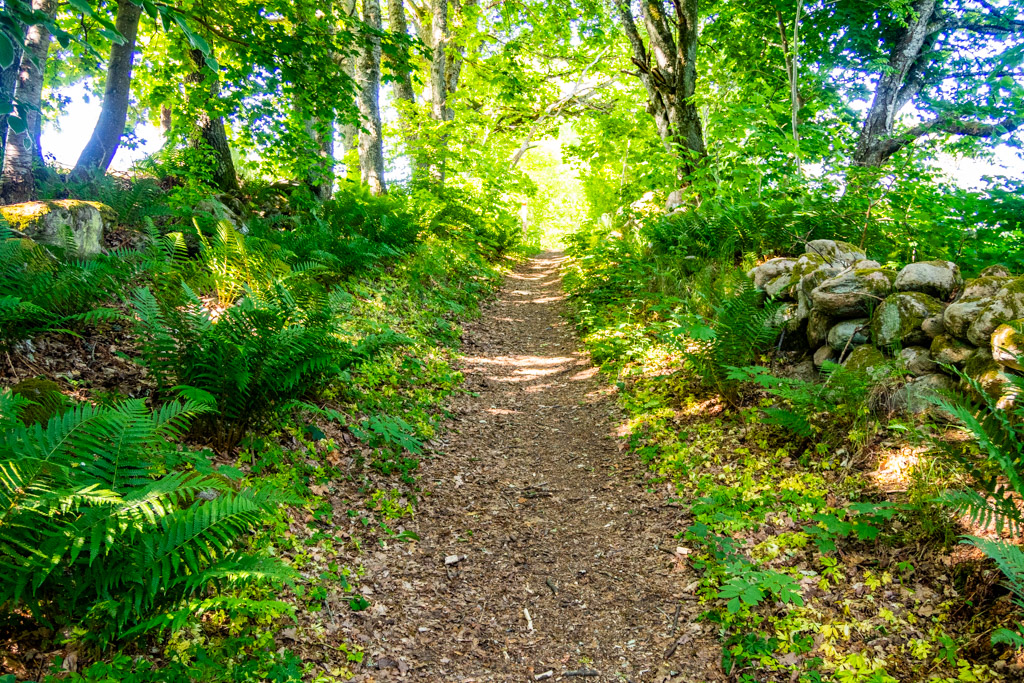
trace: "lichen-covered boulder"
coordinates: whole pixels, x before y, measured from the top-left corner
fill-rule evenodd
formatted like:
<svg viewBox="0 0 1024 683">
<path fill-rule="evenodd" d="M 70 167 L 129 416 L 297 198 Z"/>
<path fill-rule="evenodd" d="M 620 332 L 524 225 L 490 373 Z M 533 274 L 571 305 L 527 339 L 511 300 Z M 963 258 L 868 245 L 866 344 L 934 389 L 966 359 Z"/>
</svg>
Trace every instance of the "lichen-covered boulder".
<svg viewBox="0 0 1024 683">
<path fill-rule="evenodd" d="M 1001 365 L 1021 371 L 1024 367 L 1019 360 L 1024 354 L 1024 320 L 1017 320 L 999 326 L 991 336 L 991 347 L 993 360 Z"/>
<path fill-rule="evenodd" d="M 871 345 L 865 345 L 859 347 L 852 352 L 844 363 L 845 368 L 858 372 L 864 372 L 873 379 L 879 380 L 885 377 L 889 372 L 888 365 L 889 361 L 883 353 Z"/>
<path fill-rule="evenodd" d="M 808 342 L 810 348 L 817 348 L 826 343 L 829 332 L 832 326 L 831 318 L 816 309 L 811 308 L 808 318 L 807 330 L 806 330 Z"/>
<path fill-rule="evenodd" d="M 942 365 L 950 365 L 960 368 L 977 352 L 977 348 L 962 341 L 950 335 L 941 335 L 932 340 L 930 351 L 933 360 Z"/>
<path fill-rule="evenodd" d="M 220 195 L 199 201 L 195 206 L 196 213 L 207 216 L 206 221 L 209 225 L 224 220 L 236 231 L 244 235 L 249 234 L 249 228 L 239 214 L 240 206 L 231 207 L 228 202 L 235 203 L 226 195 Z"/>
<path fill-rule="evenodd" d="M 957 264 L 949 261 L 936 260 L 911 263 L 904 267 L 899 273 L 895 282 L 895 289 L 900 292 L 920 292 L 944 301 L 950 299 L 954 293 L 963 288 L 964 282 Z"/>
<path fill-rule="evenodd" d="M 870 319 L 866 318 L 859 318 L 840 322 L 832 327 L 828 332 L 827 341 L 829 346 L 839 352 L 848 351 L 858 346 L 869 343 Z"/>
<path fill-rule="evenodd" d="M 812 306 L 825 315 L 836 318 L 866 315 L 870 308 L 877 305 L 892 293 L 896 275 L 895 271 L 884 269 L 867 269 L 846 271 L 821 283 L 811 293 Z"/>
<path fill-rule="evenodd" d="M 79 256 L 88 256 L 101 253 L 104 233 L 116 223 L 116 214 L 111 208 L 101 203 L 68 199 L 64 200 L 40 201 L 0 206 L 0 214 L 10 227 L 22 235 L 42 244 L 60 247 L 68 246 L 73 242 Z"/>
<path fill-rule="evenodd" d="M 747 276 L 753 281 L 755 288 L 760 289 L 764 289 L 766 284 L 784 274 L 791 272 L 797 259 L 789 258 L 773 258 L 753 268 L 747 272 Z"/>
<path fill-rule="evenodd" d="M 876 308 L 872 319 L 871 330 L 875 343 L 882 347 L 923 345 L 929 342 L 928 336 L 923 332 L 921 325 L 925 319 L 943 313 L 943 304 L 926 294 L 919 292 L 901 292 L 888 297 Z"/>
<path fill-rule="evenodd" d="M 1013 275 L 1007 267 L 1000 264 L 987 267 L 979 273 L 979 277 L 1012 277 Z"/>
<path fill-rule="evenodd" d="M 813 362 L 816 368 L 821 369 L 826 362 L 837 362 L 839 358 L 839 353 L 830 346 L 826 344 L 817 349 L 813 355 Z"/>
<path fill-rule="evenodd" d="M 934 361 L 930 353 L 929 349 L 919 346 L 911 346 L 901 350 L 899 356 L 904 363 L 908 372 L 917 377 L 939 372 L 938 366 Z"/>
<path fill-rule="evenodd" d="M 813 254 L 805 254 L 798 257 L 790 269 L 767 283 L 764 288 L 767 295 L 779 299 L 793 301 L 800 301 L 801 292 L 808 294 L 817 284 L 831 276 L 840 273 L 840 268 L 828 265 L 820 256 Z"/>
<path fill-rule="evenodd" d="M 915 378 L 909 382 L 900 390 L 900 394 L 897 398 L 897 403 L 901 404 L 906 412 L 918 416 L 929 414 L 935 417 L 947 420 L 951 417 L 934 403 L 934 399 L 948 395 L 956 391 L 957 383 L 950 377 L 940 373 L 930 373 Z"/>
<path fill-rule="evenodd" d="M 938 314 L 927 318 L 921 323 L 922 330 L 929 338 L 933 339 L 941 335 L 946 333 L 944 322 L 944 318 L 942 314 Z"/>
<path fill-rule="evenodd" d="M 1024 318 L 1024 279 L 1016 279 L 1011 281 L 994 295 L 989 304 L 970 325 L 967 332 L 967 339 L 979 347 L 989 347 L 992 333 L 1003 323 Z"/>
<path fill-rule="evenodd" d="M 848 266 L 852 265 L 858 261 L 866 259 L 865 251 L 847 242 L 825 239 L 809 241 L 805 246 L 805 253 L 818 255 L 830 264 Z"/>
<path fill-rule="evenodd" d="M 855 270 L 859 270 L 881 268 L 882 264 L 876 261 L 868 259 L 862 259 L 854 262 L 850 267 Z"/>
</svg>

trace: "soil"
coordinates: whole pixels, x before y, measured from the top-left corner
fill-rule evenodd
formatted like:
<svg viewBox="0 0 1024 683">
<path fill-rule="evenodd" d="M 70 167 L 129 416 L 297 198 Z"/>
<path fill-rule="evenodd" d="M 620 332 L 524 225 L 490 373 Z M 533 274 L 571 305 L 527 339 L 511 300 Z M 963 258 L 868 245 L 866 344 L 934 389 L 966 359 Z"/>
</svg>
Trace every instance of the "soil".
<svg viewBox="0 0 1024 683">
<path fill-rule="evenodd" d="M 671 683 L 726 681 L 719 664 L 721 647 L 710 624 L 697 621 L 702 610 L 693 595 L 698 583 L 675 536 L 688 526 L 680 508 L 667 504 L 664 485 L 656 484 L 613 434 L 622 417 L 616 407 L 614 391 L 586 357 L 564 316 L 560 274 L 561 254 L 545 253 L 525 263 L 507 278 L 496 300 L 485 307 L 481 318 L 465 327 L 462 367 L 470 393 L 458 396 L 451 407 L 454 414 L 435 457 L 424 460 L 419 479 L 425 490 L 413 522 L 405 526 L 421 539 L 367 554 L 361 587 L 375 602 L 357 627 L 367 656 L 355 679 L 362 682 L 418 679 L 483 683 L 493 681 L 619 681 Z"/>
</svg>

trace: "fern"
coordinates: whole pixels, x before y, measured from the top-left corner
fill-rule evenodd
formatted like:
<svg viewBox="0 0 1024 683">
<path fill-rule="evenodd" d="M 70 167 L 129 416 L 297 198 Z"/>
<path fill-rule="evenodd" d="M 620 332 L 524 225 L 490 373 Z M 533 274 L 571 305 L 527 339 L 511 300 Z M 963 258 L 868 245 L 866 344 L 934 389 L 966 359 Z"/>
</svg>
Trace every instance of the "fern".
<svg viewBox="0 0 1024 683">
<path fill-rule="evenodd" d="M 752 363 L 760 352 L 769 347 L 777 337 L 777 328 L 773 321 L 777 308 L 775 304 L 761 305 L 762 295 L 742 278 L 733 278 L 733 289 L 713 306 L 712 315 L 705 317 L 692 316 L 674 331 L 687 363 L 703 384 L 729 394 L 735 382 L 729 378 L 729 368 Z"/>
<path fill-rule="evenodd" d="M 0 441 L 0 603 L 8 610 L 23 606 L 40 621 L 56 628 L 83 623 L 101 644 L 137 632 L 140 627 L 210 590 L 265 580 L 287 580 L 292 572 L 267 558 L 239 551 L 239 542 L 286 499 L 272 490 L 247 489 L 236 491 L 218 477 L 179 472 L 153 477 L 173 450 L 172 442 L 204 408 L 192 403 L 171 403 L 152 413 L 139 401 L 128 401 L 113 407 L 79 405 L 53 418 L 45 425 L 22 426 L 7 419 Z M 0 412 L 16 416 L 25 405 L 6 392 L 0 392 Z"/>
<path fill-rule="evenodd" d="M 403 341 L 396 334 L 371 335 L 359 343 L 346 342 L 335 307 L 340 299 L 330 296 L 311 309 L 301 308 L 286 288 L 278 285 L 265 298 L 250 292 L 241 302 L 229 308 L 215 321 L 194 292 L 184 287 L 185 306 L 171 306 L 159 301 L 147 288 L 136 290 L 130 299 L 138 320 L 136 328 L 143 341 L 140 347 L 140 362 L 152 372 L 161 394 L 168 396 L 178 392 L 216 408 L 196 421 L 198 430 L 211 438 L 218 449 L 227 450 L 235 447 L 249 428 L 260 428 L 303 399 L 314 396 L 345 368 L 378 352 L 381 348 Z"/>
</svg>

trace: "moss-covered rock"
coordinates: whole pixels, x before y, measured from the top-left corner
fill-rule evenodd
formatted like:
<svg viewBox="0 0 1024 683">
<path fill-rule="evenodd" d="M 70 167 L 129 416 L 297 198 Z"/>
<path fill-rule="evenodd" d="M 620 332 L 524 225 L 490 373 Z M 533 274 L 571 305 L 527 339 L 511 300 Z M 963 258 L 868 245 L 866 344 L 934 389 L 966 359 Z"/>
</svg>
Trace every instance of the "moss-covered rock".
<svg viewBox="0 0 1024 683">
<path fill-rule="evenodd" d="M 967 339 L 972 343 L 980 347 L 989 348 L 991 341 L 991 336 L 997 327 L 1007 322 L 1024 318 L 1024 279 L 1016 279 L 1011 281 L 995 294 L 988 305 L 971 324 L 967 332 Z"/>
<path fill-rule="evenodd" d="M 948 395 L 956 390 L 957 382 L 950 377 L 940 373 L 931 373 L 917 377 L 906 384 L 900 391 L 897 401 L 907 413 L 919 416 L 927 414 L 937 418 L 947 419 L 951 417 L 934 404 L 933 399 Z"/>
<path fill-rule="evenodd" d="M 942 313 L 925 319 L 922 323 L 922 330 L 928 337 L 932 339 L 946 333 L 946 331 Z"/>
<path fill-rule="evenodd" d="M 102 242 L 105 231 L 114 225 L 117 217 L 112 209 L 101 203 L 67 199 L 61 200 L 30 202 L 0 207 L 0 215 L 14 230 L 39 243 L 61 247 L 73 243 L 79 255 L 86 256 L 102 252 Z"/>
<path fill-rule="evenodd" d="M 871 327 L 872 336 L 876 344 L 883 347 L 924 345 L 930 341 L 927 335 L 920 326 L 925 319 L 942 313 L 944 307 L 940 302 L 928 295 L 920 292 L 901 292 L 887 297 L 876 309 L 872 318 Z"/>
<path fill-rule="evenodd" d="M 966 281 L 961 295 L 958 300 L 972 300 L 986 298 L 993 296 L 1014 279 L 1010 277 L 992 276 L 985 276 L 972 279 Z"/>
<path fill-rule="evenodd" d="M 964 283 L 958 266 L 954 262 L 939 260 L 910 263 L 899 272 L 895 282 L 895 290 L 902 292 L 920 292 L 944 301 L 948 300 L 957 292 L 962 289 Z"/>
<path fill-rule="evenodd" d="M 950 335 L 941 335 L 932 340 L 930 347 L 930 352 L 934 362 L 944 365 L 950 365 L 960 368 L 977 352 L 977 348 L 962 341 Z"/>
<path fill-rule="evenodd" d="M 64 395 L 57 384 L 51 380 L 39 378 L 30 378 L 15 384 L 11 389 L 13 394 L 33 403 L 22 410 L 20 416 L 21 421 L 27 425 L 46 422 L 51 418 L 60 413 L 69 405 L 69 401 Z"/>
<path fill-rule="evenodd" d="M 834 265 L 850 266 L 858 261 L 866 259 L 865 251 L 847 242 L 825 239 L 809 241 L 805 247 L 805 253 L 818 255 L 827 262 Z"/>
<path fill-rule="evenodd" d="M 753 281 L 755 288 L 763 290 L 766 284 L 782 275 L 791 272 L 796 259 L 790 258 L 773 258 L 753 268 L 747 272 L 747 276 Z"/>
<path fill-rule="evenodd" d="M 1007 388 L 1012 385 L 1010 380 L 1003 367 L 995 361 L 987 349 L 980 349 L 965 363 L 964 374 L 975 382 L 991 397 L 998 400 L 1003 398 Z M 972 394 L 977 393 L 968 385 L 966 389 Z"/>
<path fill-rule="evenodd" d="M 837 362 L 839 359 L 839 353 L 830 346 L 826 344 L 817 349 L 813 355 L 813 362 L 816 368 L 821 369 L 826 362 Z"/>
<path fill-rule="evenodd" d="M 847 351 L 870 342 L 870 318 L 859 318 L 840 322 L 828 331 L 827 342 L 830 347 L 840 352 Z"/>
<path fill-rule="evenodd" d="M 1021 363 L 1021 359 L 1024 355 L 1024 320 L 1017 320 L 999 326 L 991 336 L 991 347 L 993 360 L 1001 365 L 1018 370 L 1024 370 L 1024 364 Z"/>
<path fill-rule="evenodd" d="M 943 313 L 943 323 L 946 333 L 961 339 L 966 340 L 971 325 L 992 302 L 991 296 L 986 298 L 970 299 L 962 298 L 946 307 Z"/>
<path fill-rule="evenodd" d="M 838 273 L 839 269 L 829 265 L 819 256 L 815 254 L 804 254 L 794 261 L 793 265 L 788 272 L 784 273 L 765 285 L 764 290 L 769 296 L 785 300 L 800 300 L 800 293 L 804 291 L 808 292 L 818 283 Z M 804 284 L 809 278 L 816 283 L 808 289 Z"/>
<path fill-rule="evenodd" d="M 808 311 L 800 306 L 798 303 L 791 303 L 779 307 L 772 319 L 772 324 L 782 331 L 788 336 L 798 336 L 802 340 L 805 336 L 802 332 L 808 316 Z"/>
<path fill-rule="evenodd" d="M 889 372 L 888 366 L 889 361 L 883 353 L 873 346 L 865 345 L 854 350 L 845 361 L 844 366 L 855 372 L 862 372 L 876 380 L 884 378 Z"/>
<path fill-rule="evenodd" d="M 886 269 L 866 269 L 846 271 L 821 283 L 811 293 L 812 306 L 826 316 L 837 318 L 862 316 L 892 293 L 896 275 L 894 271 Z"/>
</svg>

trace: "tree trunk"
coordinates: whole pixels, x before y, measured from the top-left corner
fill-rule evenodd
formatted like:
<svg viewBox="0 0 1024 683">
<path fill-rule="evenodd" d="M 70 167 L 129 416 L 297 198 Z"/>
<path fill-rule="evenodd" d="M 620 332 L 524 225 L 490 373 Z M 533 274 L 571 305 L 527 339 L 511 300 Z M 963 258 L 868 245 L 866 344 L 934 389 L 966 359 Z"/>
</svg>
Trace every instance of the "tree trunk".
<svg viewBox="0 0 1024 683">
<path fill-rule="evenodd" d="M 16 85 L 21 67 L 20 63 L 22 55 L 22 45 L 16 45 L 13 61 L 10 66 L 5 69 L 0 70 L 0 99 L 7 104 L 13 104 Z M 5 144 L 9 126 L 8 121 L 9 114 L 2 114 L 0 118 L 0 168 L 2 168 Z"/>
<path fill-rule="evenodd" d="M 906 25 L 891 51 L 887 69 L 880 74 L 874 97 L 858 139 L 853 158 L 854 165 L 865 167 L 879 167 L 907 143 L 895 136 L 896 115 L 919 93 L 921 81 L 914 77 L 915 67 L 919 62 L 923 49 L 934 31 L 929 28 L 934 18 L 937 4 L 936 0 L 916 0 L 911 7 L 911 12 L 907 17 Z"/>
<path fill-rule="evenodd" d="M 0 174 L 0 201 L 6 204 L 28 201 L 32 197 L 35 187 L 34 166 L 42 156 L 39 150 L 32 150 L 33 145 L 38 146 L 38 138 L 34 132 L 40 128 L 40 110 L 46 61 L 51 37 L 49 30 L 44 25 L 34 25 L 27 28 L 24 48 L 14 97 L 19 116 L 27 124 L 23 131 L 17 132 L 12 129 L 8 131 L 2 174 Z M 44 11 L 50 18 L 54 17 L 57 5 L 56 0 L 33 0 L 32 9 Z"/>
<path fill-rule="evenodd" d="M 115 27 L 125 39 L 125 44 L 114 43 L 111 49 L 101 113 L 89 141 L 80 156 L 73 171 L 73 176 L 80 178 L 105 173 L 115 155 L 125 128 L 127 117 L 135 46 L 142 8 L 129 0 L 119 0 Z"/>
<path fill-rule="evenodd" d="M 359 156 L 362 181 L 369 187 L 371 194 L 377 195 L 385 193 L 382 127 L 379 100 L 381 69 L 381 46 L 379 37 L 373 35 L 362 48 L 357 60 L 358 102 L 362 128 L 359 134 Z M 382 25 L 379 0 L 363 0 L 363 22 L 372 29 L 380 31 Z"/>
<path fill-rule="evenodd" d="M 448 36 L 448 0 L 432 0 L 432 22 L 431 33 L 432 41 L 431 88 L 432 98 L 431 115 L 434 120 L 440 123 L 447 121 L 450 111 L 447 106 L 447 80 L 446 76 Z M 431 179 L 439 186 L 444 186 L 446 170 L 445 156 L 447 141 L 443 135 L 438 141 L 437 149 L 433 150 L 433 159 L 430 169 Z"/>
<path fill-rule="evenodd" d="M 681 155 L 677 173 L 680 184 L 685 184 L 699 162 L 706 154 L 703 130 L 698 110 L 692 100 L 696 90 L 696 66 L 698 38 L 698 0 L 673 0 L 670 5 L 676 15 L 670 18 L 665 15 L 665 4 L 660 0 L 643 0 L 642 16 L 649 38 L 649 52 L 638 32 L 628 0 L 616 0 L 616 5 L 633 52 L 632 61 L 638 70 L 637 75 L 645 87 L 648 97 L 648 111 L 654 118 L 659 135 L 666 150 Z"/>
<path fill-rule="evenodd" d="M 415 96 L 410 71 L 408 65 L 403 66 L 391 59 L 390 66 L 395 78 L 393 85 L 395 96 L 397 100 L 411 104 L 415 104 Z M 408 36 L 408 25 L 405 14 L 404 0 L 387 0 L 388 18 L 390 32 L 404 36 Z"/>
<path fill-rule="evenodd" d="M 220 87 L 218 77 L 214 74 L 213 78 L 208 80 L 205 63 L 205 57 L 199 49 L 191 49 L 189 54 L 195 68 L 186 78 L 186 83 L 193 85 L 189 95 L 191 108 L 196 112 L 195 128 L 191 136 L 190 143 L 193 148 L 205 151 L 210 155 L 210 179 L 217 188 L 224 192 L 236 194 L 239 190 L 238 180 L 231 155 L 230 148 L 222 115 L 217 111 Z"/>
</svg>

